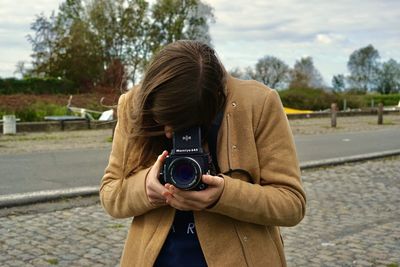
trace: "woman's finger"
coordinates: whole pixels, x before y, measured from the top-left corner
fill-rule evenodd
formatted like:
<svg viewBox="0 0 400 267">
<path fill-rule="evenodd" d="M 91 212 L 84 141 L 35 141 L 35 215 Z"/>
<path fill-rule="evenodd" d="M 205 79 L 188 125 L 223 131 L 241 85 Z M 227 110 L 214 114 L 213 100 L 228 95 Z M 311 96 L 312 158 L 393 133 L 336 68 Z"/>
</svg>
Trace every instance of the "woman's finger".
<svg viewBox="0 0 400 267">
<path fill-rule="evenodd" d="M 157 174 L 159 173 L 162 166 L 165 160 L 168 155 L 168 151 L 164 150 L 158 157 L 156 161 L 153 166 L 154 170 L 158 173 Z"/>
</svg>

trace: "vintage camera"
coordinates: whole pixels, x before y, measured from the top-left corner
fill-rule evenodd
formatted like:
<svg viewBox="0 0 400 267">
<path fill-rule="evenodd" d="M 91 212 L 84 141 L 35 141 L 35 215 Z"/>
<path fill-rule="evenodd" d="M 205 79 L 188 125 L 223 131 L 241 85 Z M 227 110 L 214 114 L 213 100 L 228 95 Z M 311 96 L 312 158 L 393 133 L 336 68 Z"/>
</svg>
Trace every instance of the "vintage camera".
<svg viewBox="0 0 400 267">
<path fill-rule="evenodd" d="M 202 174 L 208 174 L 215 175 L 215 169 L 209 155 L 203 152 L 201 141 L 201 127 L 193 127 L 188 129 L 173 133 L 173 147 L 170 154 L 166 159 L 160 174 L 160 182 L 163 184 L 169 183 L 183 190 L 194 190 L 198 191 L 206 189 L 207 185 L 202 182 Z"/>
</svg>

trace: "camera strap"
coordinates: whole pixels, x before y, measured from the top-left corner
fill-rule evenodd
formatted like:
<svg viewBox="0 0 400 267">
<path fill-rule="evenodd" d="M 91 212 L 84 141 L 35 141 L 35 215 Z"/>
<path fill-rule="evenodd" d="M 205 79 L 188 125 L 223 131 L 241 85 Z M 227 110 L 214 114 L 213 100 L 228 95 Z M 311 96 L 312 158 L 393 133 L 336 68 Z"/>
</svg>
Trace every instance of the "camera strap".
<svg viewBox="0 0 400 267">
<path fill-rule="evenodd" d="M 218 165 L 217 156 L 217 138 L 219 129 L 222 122 L 224 113 L 222 112 L 223 111 L 219 112 L 214 120 L 211 125 L 207 138 L 207 140 L 213 165 L 214 165 L 216 172 L 216 173 L 220 173 L 220 169 Z"/>
</svg>

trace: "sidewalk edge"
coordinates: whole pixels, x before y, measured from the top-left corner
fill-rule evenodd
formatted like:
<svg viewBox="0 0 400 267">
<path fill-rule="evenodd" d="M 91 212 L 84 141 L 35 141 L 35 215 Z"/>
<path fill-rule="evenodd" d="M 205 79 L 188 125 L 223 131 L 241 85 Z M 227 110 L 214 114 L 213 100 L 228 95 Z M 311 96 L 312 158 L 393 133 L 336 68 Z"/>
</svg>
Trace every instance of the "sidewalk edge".
<svg viewBox="0 0 400 267">
<path fill-rule="evenodd" d="M 45 202 L 67 198 L 79 197 L 86 196 L 96 195 L 99 191 L 99 187 L 95 186 L 87 186 L 85 187 L 81 187 L 64 189 L 39 191 L 33 192 L 12 194 L 4 195 L 0 195 L 0 208 L 7 208 L 17 206 L 27 205 L 36 203 Z"/>
<path fill-rule="evenodd" d="M 334 158 L 322 160 L 314 161 L 310 161 L 300 164 L 300 169 L 302 170 L 315 168 L 326 167 L 345 164 L 355 162 L 370 160 L 388 157 L 400 155 L 400 149 L 396 149 L 398 150 L 393 150 L 378 152 L 363 154 L 351 156 Z"/>
</svg>

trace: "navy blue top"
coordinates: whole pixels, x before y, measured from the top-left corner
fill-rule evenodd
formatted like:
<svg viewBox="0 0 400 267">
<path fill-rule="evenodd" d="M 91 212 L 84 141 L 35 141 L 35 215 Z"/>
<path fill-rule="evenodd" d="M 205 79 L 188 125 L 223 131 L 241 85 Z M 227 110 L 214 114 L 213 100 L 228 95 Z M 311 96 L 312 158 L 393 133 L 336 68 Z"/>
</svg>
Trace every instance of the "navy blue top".
<svg viewBox="0 0 400 267">
<path fill-rule="evenodd" d="M 179 266 L 192 267 L 203 267 L 207 266 L 197 235 L 192 211 L 184 211 L 176 210 L 176 212 L 172 226 L 164 244 L 155 262 L 154 267 L 175 267 Z M 208 143 L 213 163 L 218 174 L 220 172 L 216 158 L 216 147 L 218 131 L 222 120 L 223 114 L 219 113 L 211 126 L 208 137 Z"/>
<path fill-rule="evenodd" d="M 154 265 L 154 267 L 176 267 L 180 266 L 195 267 L 203 267 L 207 266 L 203 253 L 200 246 L 195 228 L 193 213 L 192 211 L 184 211 L 176 210 L 174 221 L 166 240 Z"/>
</svg>

